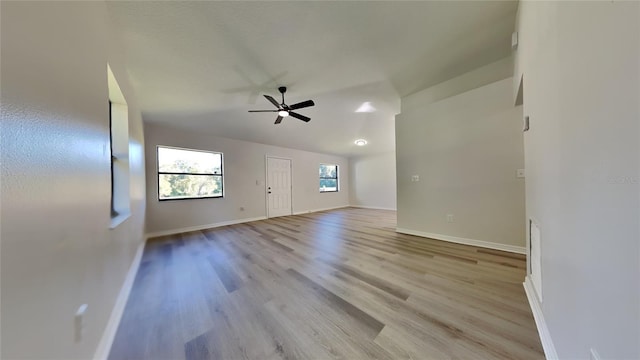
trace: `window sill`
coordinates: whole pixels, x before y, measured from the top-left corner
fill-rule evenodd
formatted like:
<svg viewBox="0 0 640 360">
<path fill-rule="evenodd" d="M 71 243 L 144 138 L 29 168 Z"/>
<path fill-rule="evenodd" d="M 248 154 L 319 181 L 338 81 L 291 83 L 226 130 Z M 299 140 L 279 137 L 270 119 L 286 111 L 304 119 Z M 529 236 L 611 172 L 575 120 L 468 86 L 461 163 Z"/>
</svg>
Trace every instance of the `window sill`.
<svg viewBox="0 0 640 360">
<path fill-rule="evenodd" d="M 124 222 L 126 220 L 131 216 L 131 212 L 126 212 L 120 214 L 115 217 L 111 218 L 109 229 L 114 229 Z"/>
<path fill-rule="evenodd" d="M 158 199 L 159 202 L 170 201 L 185 200 L 189 200 L 208 199 L 213 199 L 224 198 L 224 196 L 220 195 L 222 196 L 216 196 L 196 197 L 181 197 Z"/>
</svg>

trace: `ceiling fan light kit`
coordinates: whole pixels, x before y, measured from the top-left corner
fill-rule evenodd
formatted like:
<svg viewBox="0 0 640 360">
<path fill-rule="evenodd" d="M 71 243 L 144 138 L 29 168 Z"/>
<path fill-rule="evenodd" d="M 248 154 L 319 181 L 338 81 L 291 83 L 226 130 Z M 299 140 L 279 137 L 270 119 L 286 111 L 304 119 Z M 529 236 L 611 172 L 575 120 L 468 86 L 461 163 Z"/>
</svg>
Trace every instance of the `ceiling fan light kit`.
<svg viewBox="0 0 640 360">
<path fill-rule="evenodd" d="M 282 95 L 282 103 L 279 104 L 274 98 L 268 95 L 264 95 L 265 98 L 275 106 L 278 108 L 274 110 L 249 110 L 249 112 L 277 112 L 278 116 L 276 119 L 275 124 L 280 124 L 283 118 L 290 116 L 296 118 L 305 122 L 309 122 L 311 120 L 310 118 L 292 111 L 293 110 L 314 106 L 316 104 L 311 100 L 305 101 L 291 105 L 287 105 L 285 102 L 284 95 L 287 89 L 286 87 L 282 86 L 277 89 Z"/>
</svg>

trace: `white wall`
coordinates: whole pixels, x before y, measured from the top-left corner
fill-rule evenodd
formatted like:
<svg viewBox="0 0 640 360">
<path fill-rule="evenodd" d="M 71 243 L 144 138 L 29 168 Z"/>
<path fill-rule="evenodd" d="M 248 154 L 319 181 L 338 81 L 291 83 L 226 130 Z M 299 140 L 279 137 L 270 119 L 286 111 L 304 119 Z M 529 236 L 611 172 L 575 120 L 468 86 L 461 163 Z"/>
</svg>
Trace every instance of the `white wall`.
<svg viewBox="0 0 640 360">
<path fill-rule="evenodd" d="M 239 220 L 266 217 L 265 156 L 268 155 L 292 159 L 292 200 L 294 213 L 298 213 L 345 206 L 349 206 L 349 179 L 348 162 L 346 158 L 272 146 L 261 144 L 188 132 L 146 123 L 145 127 L 147 166 L 147 231 L 152 234 L 193 227 L 198 227 Z M 157 157 L 156 149 L 160 145 L 222 152 L 224 156 L 224 198 L 182 200 L 170 201 L 158 201 L 157 190 Z M 329 193 L 319 193 L 319 163 L 335 164 L 339 166 L 340 191 Z M 244 211 L 239 210 L 244 206 Z"/>
<path fill-rule="evenodd" d="M 396 141 L 398 197 L 398 231 L 455 241 L 466 241 L 507 250 L 523 252 L 525 242 L 524 225 L 524 179 L 516 179 L 516 170 L 523 167 L 523 138 L 521 130 L 521 108 L 514 108 L 512 100 L 512 86 L 511 77 L 432 103 L 433 88 L 402 99 L 402 113 L 396 117 Z M 469 87 L 477 83 L 477 73 L 487 69 L 491 70 L 483 82 L 491 76 L 503 73 L 493 71 L 493 65 L 463 76 L 467 79 L 452 80 Z M 454 216 L 453 222 L 447 222 L 447 213 Z M 419 175 L 419 182 L 411 181 L 413 175 Z"/>
<path fill-rule="evenodd" d="M 516 57 L 515 78 L 524 77 L 524 115 L 530 115 L 532 129 L 525 134 L 525 144 L 527 215 L 538 220 L 541 232 L 543 314 L 559 358 L 587 359 L 592 347 L 605 359 L 640 359 L 640 206 L 639 202 L 640 34 L 640 4 L 636 2 L 525 2 L 520 3 L 518 23 L 520 42 Z"/>
<path fill-rule="evenodd" d="M 417 92 L 401 99 L 401 114 L 405 109 L 410 110 L 417 107 L 436 102 L 491 83 L 500 80 L 513 77 L 513 61 L 512 57 L 507 57 L 473 70 L 461 75 Z"/>
<path fill-rule="evenodd" d="M 354 158 L 349 158 L 350 170 L 350 204 L 354 206 L 385 209 L 396 210 L 396 158 L 395 151 L 386 153 Z"/>
<path fill-rule="evenodd" d="M 92 358 L 139 244 L 143 241 L 145 210 L 143 136 L 142 122 L 124 70 L 114 33 L 110 32 L 104 3 L 21 2 L 1 2 L 2 99 L 1 144 L 2 163 L 1 172 L 1 315 L 2 348 L 0 357 L 8 359 L 27 358 Z M 129 105 L 131 217 L 114 230 L 110 230 L 110 174 L 107 61 L 110 63 Z M 83 303 L 88 304 L 84 340 L 74 343 L 74 312 Z"/>
</svg>

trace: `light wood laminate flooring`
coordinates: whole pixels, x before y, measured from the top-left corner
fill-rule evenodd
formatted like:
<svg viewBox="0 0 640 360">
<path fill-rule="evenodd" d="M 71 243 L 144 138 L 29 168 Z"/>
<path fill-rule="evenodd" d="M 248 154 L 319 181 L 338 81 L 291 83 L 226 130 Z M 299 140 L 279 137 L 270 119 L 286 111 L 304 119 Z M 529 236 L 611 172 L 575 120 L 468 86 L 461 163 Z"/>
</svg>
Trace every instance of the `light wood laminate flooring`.
<svg viewBox="0 0 640 360">
<path fill-rule="evenodd" d="M 521 255 L 395 233 L 396 213 L 392 211 L 345 208 L 330 211 L 277 218 L 151 239 L 147 243 L 135 281 L 110 353 L 110 359 L 540 359 L 544 357 L 535 324 L 523 289 L 526 261 Z"/>
</svg>

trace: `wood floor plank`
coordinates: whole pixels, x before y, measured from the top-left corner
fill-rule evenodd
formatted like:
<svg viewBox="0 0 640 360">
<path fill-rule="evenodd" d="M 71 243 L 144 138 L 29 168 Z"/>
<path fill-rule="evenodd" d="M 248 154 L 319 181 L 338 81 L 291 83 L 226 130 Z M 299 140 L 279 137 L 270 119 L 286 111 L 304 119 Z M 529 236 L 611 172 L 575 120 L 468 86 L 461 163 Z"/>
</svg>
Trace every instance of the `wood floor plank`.
<svg viewBox="0 0 640 360">
<path fill-rule="evenodd" d="M 236 290 L 241 286 L 242 282 L 239 278 L 229 266 L 223 261 L 216 260 L 214 257 L 208 257 L 209 262 L 222 282 L 229 293 L 230 293 Z"/>
<path fill-rule="evenodd" d="M 362 324 L 368 330 L 373 334 L 372 338 L 376 336 L 381 331 L 384 326 L 384 324 L 379 321 L 360 309 L 325 288 L 292 268 L 286 271 L 297 280 L 303 283 L 310 288 L 315 296 L 320 298 L 327 302 L 328 306 L 339 309 L 343 312 Z"/>
<path fill-rule="evenodd" d="M 393 326 L 386 326 L 376 338 L 375 342 L 392 354 L 397 359 L 413 359 L 417 360 L 424 359 L 440 359 L 444 360 L 453 358 L 448 346 L 444 344 L 440 346 L 433 346 L 431 342 L 417 340 L 413 337 L 407 335 L 397 331 Z"/>
<path fill-rule="evenodd" d="M 329 260 L 321 258 L 317 259 L 331 266 L 344 273 L 359 279 L 369 284 L 403 300 L 407 300 L 409 296 L 409 292 L 391 283 L 359 270 L 344 264 L 342 264 Z"/>
<path fill-rule="evenodd" d="M 415 359 L 544 359 L 544 354 L 522 285 L 527 261 L 522 255 L 395 233 L 395 211 L 344 208 L 334 210 L 265 220 L 149 239 L 110 354 L 111 359 Z"/>
<path fill-rule="evenodd" d="M 361 332 L 349 329 L 345 321 L 327 320 L 326 313 L 308 304 L 308 298 L 286 297 L 269 302 L 266 306 L 273 314 L 283 321 L 287 322 L 289 327 L 295 329 L 297 334 L 302 333 L 311 341 L 312 346 L 321 346 L 320 353 L 325 352 L 328 358 L 345 359 L 360 358 L 364 356 L 373 359 L 391 359 L 391 355 L 372 341 L 363 337 Z M 302 323 L 300 319 L 306 319 Z"/>
</svg>

